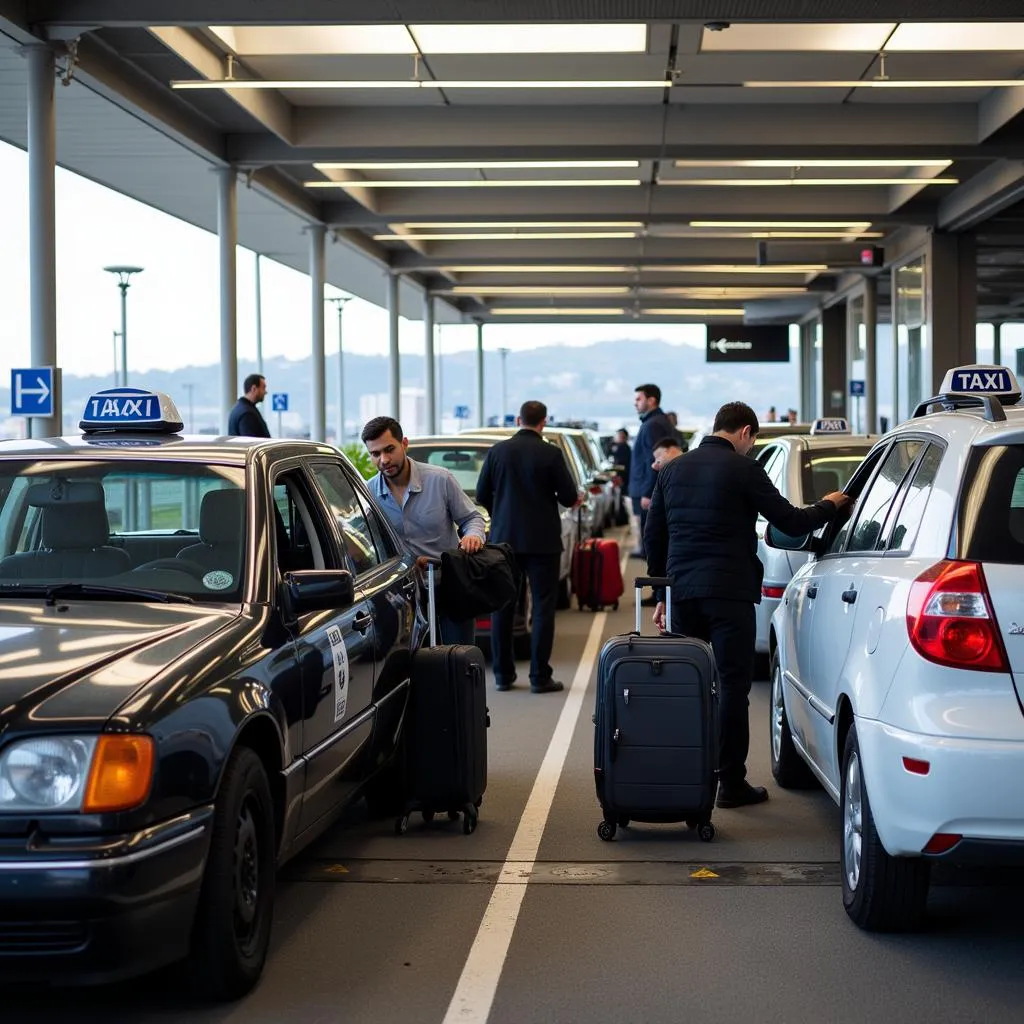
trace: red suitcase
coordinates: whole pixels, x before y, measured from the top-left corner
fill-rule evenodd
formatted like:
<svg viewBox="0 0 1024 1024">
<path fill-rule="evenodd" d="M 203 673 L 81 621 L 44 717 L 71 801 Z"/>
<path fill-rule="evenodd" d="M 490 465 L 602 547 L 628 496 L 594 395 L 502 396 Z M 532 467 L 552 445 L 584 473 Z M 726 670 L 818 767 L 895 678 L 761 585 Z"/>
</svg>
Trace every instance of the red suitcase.
<svg viewBox="0 0 1024 1024">
<path fill-rule="evenodd" d="M 589 539 L 577 546 L 574 553 L 573 576 L 573 589 L 577 597 L 580 609 L 590 608 L 594 610 L 600 610 L 609 605 L 614 609 L 618 609 L 618 602 L 624 591 L 624 586 L 621 571 L 619 543 L 613 539 Z"/>
</svg>

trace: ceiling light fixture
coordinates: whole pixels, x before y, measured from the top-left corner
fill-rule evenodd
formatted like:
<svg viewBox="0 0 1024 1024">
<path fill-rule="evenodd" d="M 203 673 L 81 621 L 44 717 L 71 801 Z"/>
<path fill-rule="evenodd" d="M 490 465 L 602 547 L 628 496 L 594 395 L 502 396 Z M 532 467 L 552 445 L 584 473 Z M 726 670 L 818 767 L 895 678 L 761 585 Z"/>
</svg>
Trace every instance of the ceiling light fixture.
<svg viewBox="0 0 1024 1024">
<path fill-rule="evenodd" d="M 745 265 L 669 265 L 647 264 L 617 265 L 584 265 L 564 264 L 542 265 L 517 265 L 509 264 L 475 265 L 453 264 L 434 268 L 442 271 L 472 273 L 629 273 L 633 272 L 652 273 L 662 272 L 731 275 L 744 274 L 779 275 L 820 273 L 829 269 L 827 264 L 801 264 L 766 266 Z"/>
<path fill-rule="evenodd" d="M 517 286 L 491 285 L 472 285 L 456 286 L 449 290 L 452 294 L 475 295 L 483 294 L 494 295 L 626 295 L 631 289 L 627 286 Z"/>
<path fill-rule="evenodd" d="M 705 317 L 728 316 L 742 316 L 745 312 L 744 307 L 730 308 L 681 308 L 648 308 L 639 310 L 642 315 L 673 316 L 694 316 Z"/>
<path fill-rule="evenodd" d="M 628 187 L 641 185 L 640 179 L 544 179 L 460 180 L 447 180 L 425 179 L 423 180 L 362 180 L 340 181 L 318 180 L 304 182 L 305 186 L 311 188 L 451 188 L 568 187 Z"/>
<path fill-rule="evenodd" d="M 498 316 L 620 316 L 626 314 L 626 309 L 619 308 L 602 307 L 598 308 L 546 307 L 502 307 L 490 309 L 490 314 Z"/>
<path fill-rule="evenodd" d="M 771 221 L 767 220 L 735 221 L 711 220 L 707 221 L 695 220 L 689 222 L 689 226 L 695 228 L 710 228 L 789 229 L 866 229 L 871 226 L 871 222 L 821 221 Z"/>
<path fill-rule="evenodd" d="M 746 178 L 696 179 L 658 179 L 658 185 L 693 187 L 774 187 L 809 186 L 816 187 L 838 186 L 923 185 L 959 185 L 959 179 L 950 177 L 916 178 L 912 177 L 890 178 L 825 178 Z"/>
<path fill-rule="evenodd" d="M 374 241 L 468 241 L 550 240 L 617 239 L 629 239 L 637 237 L 638 231 L 609 231 L 607 232 L 535 232 L 531 233 L 501 232 L 436 233 L 384 234 L 372 236 Z"/>
<path fill-rule="evenodd" d="M 172 80 L 171 87 L 176 90 L 212 90 L 219 89 L 236 91 L 277 89 L 282 90 L 446 90 L 574 90 L 627 89 L 634 90 L 671 88 L 673 83 L 669 80 L 419 80 L 277 80 L 224 78 L 224 79 Z"/>
<path fill-rule="evenodd" d="M 405 222 L 388 225 L 393 228 L 402 227 L 413 230 L 426 229 L 461 229 L 467 231 L 475 231 L 481 229 L 503 229 L 563 228 L 580 230 L 594 228 L 627 229 L 644 227 L 644 222 L 626 221 L 538 221 L 534 222 L 524 221 L 506 221 L 502 222 Z"/>
<path fill-rule="evenodd" d="M 313 165 L 318 170 L 472 170 L 530 169 L 639 168 L 639 160 L 549 160 L 525 161 L 508 160 L 504 161 L 439 161 L 405 162 L 320 162 Z"/>
<path fill-rule="evenodd" d="M 884 238 L 884 232 L 842 231 L 709 231 L 698 230 L 688 231 L 679 229 L 665 231 L 649 232 L 648 237 L 659 238 L 700 239 L 714 239 L 718 240 L 733 239 L 778 239 L 853 240 L 867 238 Z"/>
<path fill-rule="evenodd" d="M 952 161 L 945 159 L 748 159 L 726 160 L 681 160 L 673 161 L 676 168 L 729 167 L 776 168 L 827 167 L 947 167 Z"/>
<path fill-rule="evenodd" d="M 876 88 L 895 89 L 903 88 L 918 89 L 940 89 L 944 88 L 961 89 L 988 89 L 1020 86 L 1024 85 L 1024 79 L 939 80 L 900 80 L 885 78 L 851 80 L 763 81 L 745 81 L 740 84 L 745 88 L 772 89 L 827 89 L 831 88 L 842 89 Z"/>
<path fill-rule="evenodd" d="M 513 265 L 447 265 L 430 268 L 444 272 L 461 273 L 579 273 L 629 273 L 636 270 L 636 266 L 568 265 Z"/>
</svg>

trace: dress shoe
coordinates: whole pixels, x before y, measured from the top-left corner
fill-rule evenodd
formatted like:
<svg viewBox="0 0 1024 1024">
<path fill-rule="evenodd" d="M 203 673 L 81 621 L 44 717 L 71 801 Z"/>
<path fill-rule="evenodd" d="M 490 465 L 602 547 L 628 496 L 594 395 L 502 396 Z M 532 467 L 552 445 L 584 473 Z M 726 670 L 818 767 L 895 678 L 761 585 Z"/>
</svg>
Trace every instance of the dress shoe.
<svg viewBox="0 0 1024 1024">
<path fill-rule="evenodd" d="M 744 781 L 738 784 L 728 786 L 720 785 L 716 803 L 717 808 L 735 808 L 762 803 L 769 799 L 766 787 L 755 787 Z"/>
<path fill-rule="evenodd" d="M 560 681 L 553 679 L 548 679 L 532 684 L 531 685 L 531 693 L 546 693 L 562 691 L 565 685 Z"/>
<path fill-rule="evenodd" d="M 495 679 L 495 689 L 498 691 L 508 691 L 514 687 L 517 676 L 513 675 L 510 679 Z"/>
</svg>

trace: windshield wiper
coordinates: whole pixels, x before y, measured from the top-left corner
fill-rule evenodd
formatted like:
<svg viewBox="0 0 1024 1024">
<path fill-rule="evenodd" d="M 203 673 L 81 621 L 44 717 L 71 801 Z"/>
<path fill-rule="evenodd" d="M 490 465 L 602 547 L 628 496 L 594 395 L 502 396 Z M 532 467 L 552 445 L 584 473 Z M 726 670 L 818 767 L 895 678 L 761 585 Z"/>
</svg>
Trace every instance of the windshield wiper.
<svg viewBox="0 0 1024 1024">
<path fill-rule="evenodd" d="M 139 599 L 152 602 L 193 604 L 194 600 L 186 595 L 142 588 L 70 582 L 49 585 L 43 584 L 15 582 L 0 582 L 0 593 L 22 594 L 26 596 L 44 596 L 47 605 L 53 605 L 59 597 L 79 596 L 78 597 L 116 600 Z"/>
</svg>

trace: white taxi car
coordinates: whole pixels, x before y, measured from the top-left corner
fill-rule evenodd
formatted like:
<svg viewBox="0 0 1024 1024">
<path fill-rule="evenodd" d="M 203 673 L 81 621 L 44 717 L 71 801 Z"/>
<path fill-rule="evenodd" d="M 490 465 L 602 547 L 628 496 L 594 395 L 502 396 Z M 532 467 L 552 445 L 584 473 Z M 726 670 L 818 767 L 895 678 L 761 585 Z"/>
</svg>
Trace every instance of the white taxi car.
<svg viewBox="0 0 1024 1024">
<path fill-rule="evenodd" d="M 816 503 L 827 494 L 843 490 L 854 472 L 878 438 L 870 435 L 852 435 L 846 418 L 834 417 L 816 420 L 811 426 L 809 435 L 773 436 L 753 454 L 779 492 L 792 503 L 799 506 Z M 761 600 L 756 607 L 755 651 L 762 656 L 769 654 L 769 632 L 772 617 L 793 574 L 809 557 L 808 553 L 782 550 L 768 546 L 763 539 L 768 521 L 759 516 L 756 526 L 758 538 L 758 556 L 764 567 Z"/>
<path fill-rule="evenodd" d="M 912 417 L 879 440 L 845 488 L 855 501 L 850 512 L 816 536 L 792 539 L 769 527 L 766 543 L 784 550 L 809 550 L 815 556 L 795 573 L 771 622 L 772 708 L 770 719 L 772 771 L 780 787 L 797 787 L 816 777 L 841 808 L 842 836 L 840 847 L 843 902 L 848 914 L 861 928 L 898 931 L 919 925 L 925 910 L 931 864 L 937 859 L 988 864 L 1024 862 L 1024 556 L 1024 407 L 1018 382 L 1005 367 L 972 365 L 948 371 L 940 395 L 921 404 Z"/>
</svg>

